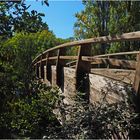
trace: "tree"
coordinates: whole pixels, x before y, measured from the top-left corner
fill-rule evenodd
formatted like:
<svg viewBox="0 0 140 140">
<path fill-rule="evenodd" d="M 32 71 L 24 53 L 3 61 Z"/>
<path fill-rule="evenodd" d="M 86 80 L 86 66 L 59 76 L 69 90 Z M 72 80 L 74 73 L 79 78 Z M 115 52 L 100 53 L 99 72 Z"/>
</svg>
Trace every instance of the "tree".
<svg viewBox="0 0 140 140">
<path fill-rule="evenodd" d="M 47 24 L 42 21 L 42 16 L 45 15 L 34 10 L 30 12 L 26 10 L 30 7 L 20 2 L 1 2 L 0 5 L 0 52 L 0 133 L 0 138 L 11 138 L 11 132 L 25 137 L 29 135 L 33 137 L 41 137 L 44 132 L 50 130 L 52 125 L 58 123 L 52 112 L 53 105 L 57 97 L 53 96 L 54 90 L 51 93 L 50 89 L 46 96 L 44 96 L 47 90 L 45 86 L 42 88 L 43 85 L 34 81 L 34 74 L 32 70 L 32 61 L 38 54 L 47 49 L 55 46 L 65 41 L 66 40 L 56 38 L 52 31 L 49 31 Z M 43 1 L 47 4 L 47 0 Z M 35 118 L 31 121 L 30 120 L 31 118 Z M 38 93 L 41 96 L 37 96 Z M 45 104 L 47 107 L 46 109 Z"/>
<path fill-rule="evenodd" d="M 54 47 L 59 44 L 61 44 L 62 40 L 64 43 L 64 40 L 57 39 L 53 33 L 47 30 L 43 30 L 45 31 L 34 33 L 19 33 L 15 34 L 15 36 L 7 40 L 3 43 L 3 46 L 0 51 L 1 55 L 3 59 L 2 63 L 3 63 L 2 67 L 5 69 L 7 69 L 6 65 L 8 64 L 8 68 L 9 66 L 11 69 L 10 73 L 12 77 L 10 78 L 13 79 L 13 86 L 15 89 L 13 90 L 17 90 L 17 87 L 18 89 L 21 83 L 22 85 L 22 90 L 23 94 L 29 94 L 29 87 L 31 83 L 33 77 L 32 76 L 32 61 L 37 55 L 41 53 L 47 49 Z"/>
<path fill-rule="evenodd" d="M 48 25 L 42 21 L 42 17 L 44 14 L 36 12 L 38 11 L 33 10 L 30 12 L 27 11 L 30 6 L 31 5 L 27 6 L 24 2 L 18 1 L 11 1 L 9 2 L 1 2 L 0 5 L 0 19 L 1 17 L 0 24 L 0 47 L 0 75 L 0 79 L 2 82 L 4 78 L 5 80 L 6 81 L 0 83 L 6 83 L 4 84 L 6 85 L 2 84 L 1 87 L 9 87 L 9 91 L 5 90 L 6 91 L 4 94 L 13 92 L 18 87 L 19 83 L 22 83 L 24 88 L 29 86 L 29 82 L 31 79 L 31 72 L 30 74 L 31 68 L 31 62 L 33 58 L 38 51 L 38 54 L 40 49 L 33 48 L 32 44 L 34 44 L 34 39 L 36 40 L 37 35 L 33 38 L 30 33 L 35 33 L 40 32 L 43 30 L 47 30 L 50 34 L 50 31 L 48 31 Z M 41 1 L 48 5 L 46 0 L 45 1 Z M 23 78 L 21 76 L 22 74 Z"/>
<path fill-rule="evenodd" d="M 108 35 L 121 34 L 127 32 L 136 31 L 140 29 L 140 18 L 138 18 L 140 14 L 140 2 L 136 1 L 83 1 L 84 6 L 85 4 L 85 8 L 82 12 L 76 13 L 76 16 L 77 20 L 74 26 L 75 28 L 75 36 L 78 40 L 79 39 L 94 37 Z M 113 44 L 110 46 L 103 44 L 100 46 L 96 46 L 97 50 L 102 50 L 98 53 L 104 53 L 111 50 L 118 51 L 125 50 L 123 49 L 129 50 L 130 48 L 129 42 L 126 46 L 126 42 L 125 44 L 116 43 L 117 44 Z M 124 46 L 125 45 L 125 48 L 123 48 Z"/>
<path fill-rule="evenodd" d="M 44 16 L 44 14 L 42 13 L 38 13 L 37 11 L 33 10 L 30 12 L 27 11 L 30 6 L 31 5 L 27 6 L 25 3 L 17 2 L 1 2 L 0 5 L 0 12 L 1 10 L 0 16 L 1 20 L 0 21 L 1 26 L 0 29 L 0 33 L 1 37 L 6 38 L 13 36 L 15 33 L 16 32 L 21 32 L 34 33 L 43 30 L 48 30 L 48 25 L 42 21 L 42 16 Z M 48 1 L 43 1 L 46 2 Z"/>
</svg>

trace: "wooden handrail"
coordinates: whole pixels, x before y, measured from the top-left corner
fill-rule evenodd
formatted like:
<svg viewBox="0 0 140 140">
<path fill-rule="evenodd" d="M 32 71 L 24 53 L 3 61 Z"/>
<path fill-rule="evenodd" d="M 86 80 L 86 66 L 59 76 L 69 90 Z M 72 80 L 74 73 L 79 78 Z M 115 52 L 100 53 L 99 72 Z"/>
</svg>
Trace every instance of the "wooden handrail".
<svg viewBox="0 0 140 140">
<path fill-rule="evenodd" d="M 38 55 L 33 61 L 34 64 L 36 60 L 40 58 L 39 57 L 43 56 L 42 55 L 55 50 L 63 48 L 77 46 L 87 44 L 103 43 L 119 42 L 123 41 L 127 41 L 140 40 L 140 31 L 138 31 L 136 32 L 126 33 L 121 35 L 107 36 L 93 38 L 81 40 L 79 41 L 75 41 L 67 43 L 65 43 L 61 45 L 51 48 Z"/>
<path fill-rule="evenodd" d="M 106 65 L 108 64 L 116 66 L 119 66 L 123 68 L 133 69 L 137 68 L 136 67 L 137 62 L 133 60 L 128 60 L 118 59 L 114 59 L 102 58 L 103 56 L 107 56 L 109 55 L 100 55 L 98 56 L 100 57 L 96 56 L 82 56 L 81 60 L 85 61 L 89 61 L 92 64 L 106 64 Z M 73 64 L 76 64 L 77 60 L 77 56 L 60 56 L 60 58 L 58 59 L 63 60 L 71 60 L 76 59 L 76 60 L 66 63 L 65 67 L 66 66 L 69 66 Z M 46 58 L 36 62 L 34 65 L 39 64 L 42 62 L 44 62 L 48 60 L 49 61 L 57 60 L 57 56 L 53 57 Z M 128 55 L 133 54 L 138 54 L 139 51 L 134 51 L 136 52 L 131 52 L 115 53 L 111 55 L 110 53 L 109 56 L 115 56 L 118 54 L 120 55 L 124 55 L 128 54 L 126 55 L 130 54 Z M 101 58 L 100 56 L 101 56 L 102 56 Z"/>
<path fill-rule="evenodd" d="M 66 66 L 69 66 L 74 64 L 78 61 L 76 60 L 66 63 Z"/>
<path fill-rule="evenodd" d="M 124 41 L 133 41 L 140 40 L 140 31 L 135 32 L 127 33 L 121 35 L 107 36 L 93 38 L 76 41 L 65 43 L 49 49 L 38 55 L 32 62 L 33 66 L 36 66 L 36 76 L 50 82 L 53 86 L 54 82 L 52 81 L 56 81 L 55 84 L 64 89 L 64 83 L 65 79 L 64 74 L 64 67 L 70 65 L 70 66 L 75 68 L 75 74 L 74 78 L 75 80 L 74 87 L 75 85 L 75 90 L 79 90 L 80 88 L 80 92 L 88 93 L 90 92 L 89 88 L 90 84 L 89 78 L 88 77 L 91 72 L 91 66 L 96 67 L 97 67 L 97 63 L 100 67 L 115 68 L 120 68 L 132 70 L 136 70 L 135 80 L 134 82 L 134 86 L 133 86 L 135 90 L 139 95 L 139 102 L 140 100 L 140 51 L 124 52 L 116 53 L 91 56 L 91 52 L 92 44 L 103 43 L 121 42 Z M 75 47 L 77 46 L 79 47 L 77 56 L 68 56 L 66 52 L 67 48 L 71 47 Z M 136 57 L 136 61 L 134 60 L 127 60 L 111 58 L 111 56 L 120 56 L 123 55 L 137 55 Z M 53 70 L 54 67 L 51 66 L 54 64 L 56 65 L 56 70 Z M 74 60 L 76 61 L 69 62 L 65 60 Z"/>
<path fill-rule="evenodd" d="M 126 69 L 127 68 L 132 69 L 136 69 L 137 62 L 133 60 L 129 60 L 117 59 L 103 58 L 98 58 L 92 57 L 82 56 L 82 59 L 83 61 L 94 62 L 94 64 L 107 64 L 105 65 L 109 64 L 113 66 L 116 66 L 121 67 Z"/>
<path fill-rule="evenodd" d="M 129 52 L 125 52 L 115 53 L 107 54 L 99 55 L 95 55 L 94 58 L 101 57 L 115 56 L 125 55 L 129 55 L 138 54 L 140 53 L 140 51 L 133 51 Z"/>
<path fill-rule="evenodd" d="M 60 56 L 59 60 L 60 59 L 65 60 L 75 60 L 79 57 L 77 56 Z M 36 64 L 41 62 L 42 61 L 43 62 L 47 60 L 52 61 L 53 60 L 57 60 L 57 56 L 52 56 L 54 57 L 45 58 L 36 62 L 36 63 L 33 64 L 36 65 Z"/>
<path fill-rule="evenodd" d="M 131 52 L 126 52 L 114 53 L 110 54 L 98 55 L 91 57 L 89 57 L 89 62 L 90 60 L 91 59 L 103 57 L 113 56 L 128 55 L 136 55 L 140 53 L 140 51 L 133 51 Z M 75 60 L 79 57 L 77 56 L 60 56 L 60 59 L 69 60 Z M 54 57 L 45 58 L 36 62 L 36 63 L 33 64 L 36 65 L 36 64 L 41 62 L 42 61 L 43 62 L 47 60 L 47 59 L 50 60 L 56 60 L 57 58 L 57 56 L 52 56 Z M 74 62 L 74 63 L 77 61 L 73 61 L 68 63 L 65 65 L 69 65 L 69 64 Z M 84 56 L 82 56 L 82 57 L 84 61 Z"/>
</svg>

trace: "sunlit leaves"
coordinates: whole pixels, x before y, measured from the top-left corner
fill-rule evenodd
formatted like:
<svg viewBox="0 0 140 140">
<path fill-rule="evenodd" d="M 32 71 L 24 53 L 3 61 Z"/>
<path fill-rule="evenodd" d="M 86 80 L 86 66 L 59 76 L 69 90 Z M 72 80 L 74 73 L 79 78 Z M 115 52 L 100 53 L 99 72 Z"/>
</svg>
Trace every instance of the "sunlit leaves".
<svg viewBox="0 0 140 140">
<path fill-rule="evenodd" d="M 14 32 L 20 32 L 22 31 L 30 33 L 35 33 L 39 31 L 41 31 L 45 29 L 48 30 L 48 25 L 42 21 L 42 17 L 45 16 L 43 13 L 39 13 L 35 10 L 32 10 L 30 13 L 28 10 L 30 6 L 30 5 L 28 6 L 24 3 L 6 2 L 2 2 L 0 6 L 0 19 L 1 17 L 0 24 L 0 35 L 1 35 L 5 38 L 7 38 L 12 36 L 16 33 Z"/>
<path fill-rule="evenodd" d="M 82 11 L 75 14 L 75 15 L 77 19 L 76 23 L 74 25 L 75 29 L 74 27 L 75 36 L 77 39 L 81 39 L 99 36 L 109 35 L 120 34 L 127 32 L 131 32 L 140 30 L 140 17 L 139 19 L 140 13 L 140 2 L 136 1 L 94 1 L 88 0 L 90 1 L 83 1 L 83 3 L 85 7 Z M 114 46 L 110 45 L 111 51 L 112 53 L 113 49 L 119 51 L 118 46 L 119 45 Z M 101 51 L 104 53 L 107 52 L 108 47 L 106 46 L 105 50 Z M 120 49 L 121 47 L 120 52 L 124 46 L 121 46 L 123 44 L 120 44 Z M 100 49 L 104 47 L 102 46 L 98 48 Z M 128 51 L 129 46 L 126 46 Z"/>
</svg>

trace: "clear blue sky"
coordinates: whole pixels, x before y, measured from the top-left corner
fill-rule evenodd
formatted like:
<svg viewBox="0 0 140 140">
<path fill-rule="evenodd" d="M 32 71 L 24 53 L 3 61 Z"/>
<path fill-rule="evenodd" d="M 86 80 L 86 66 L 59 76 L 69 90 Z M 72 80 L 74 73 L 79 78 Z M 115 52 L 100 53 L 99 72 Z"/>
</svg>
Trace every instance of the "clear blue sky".
<svg viewBox="0 0 140 140">
<path fill-rule="evenodd" d="M 49 7 L 48 7 L 45 5 L 42 6 L 41 2 L 39 0 L 37 1 L 30 0 L 26 0 L 26 4 L 30 4 L 31 6 L 29 10 L 35 9 L 36 10 L 39 12 L 45 13 L 45 17 L 43 19 L 48 25 L 50 30 L 52 30 L 57 37 L 64 38 L 72 37 L 74 34 L 73 27 L 76 20 L 75 16 L 74 16 L 76 12 L 78 12 L 85 8 L 84 7 L 81 0 L 53 0 L 49 1 Z"/>
</svg>

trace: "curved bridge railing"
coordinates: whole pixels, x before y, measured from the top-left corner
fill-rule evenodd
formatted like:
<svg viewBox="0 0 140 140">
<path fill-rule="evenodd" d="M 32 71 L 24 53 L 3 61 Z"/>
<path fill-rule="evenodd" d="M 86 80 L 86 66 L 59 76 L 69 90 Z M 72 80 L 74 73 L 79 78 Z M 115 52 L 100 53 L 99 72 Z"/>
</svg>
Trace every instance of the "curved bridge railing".
<svg viewBox="0 0 140 140">
<path fill-rule="evenodd" d="M 35 69 L 36 73 L 36 75 L 38 78 L 51 83 L 52 81 L 52 75 L 51 66 L 54 65 L 56 66 L 56 85 L 60 87 L 62 86 L 64 81 L 61 79 L 64 79 L 63 74 L 63 68 L 66 67 L 70 67 L 74 69 L 75 69 L 75 89 L 78 90 L 85 91 L 86 89 L 79 87 L 81 86 L 80 82 L 83 80 L 84 82 L 83 87 L 87 82 L 85 78 L 91 71 L 93 67 L 93 72 L 96 65 L 98 65 L 97 69 L 101 67 L 105 68 L 116 68 L 120 68 L 131 70 L 136 70 L 135 74 L 135 78 L 133 84 L 134 90 L 138 93 L 140 90 L 139 86 L 140 84 L 140 55 L 139 51 L 127 52 L 123 52 L 110 54 L 106 54 L 93 56 L 91 54 L 92 46 L 93 48 L 95 44 L 106 44 L 115 42 L 134 41 L 139 41 L 140 39 L 140 31 L 136 32 L 126 33 L 121 35 L 111 36 L 105 36 L 101 37 L 93 38 L 77 41 L 75 41 L 63 44 L 47 50 L 45 51 L 41 54 L 36 57 L 33 61 L 33 65 Z M 78 54 L 75 56 L 71 56 L 67 55 L 67 52 L 70 47 L 78 47 Z M 118 56 L 125 56 L 128 55 L 134 55 L 136 56 L 134 60 L 119 59 L 115 57 Z M 70 62 L 67 61 L 69 60 Z"/>
</svg>

